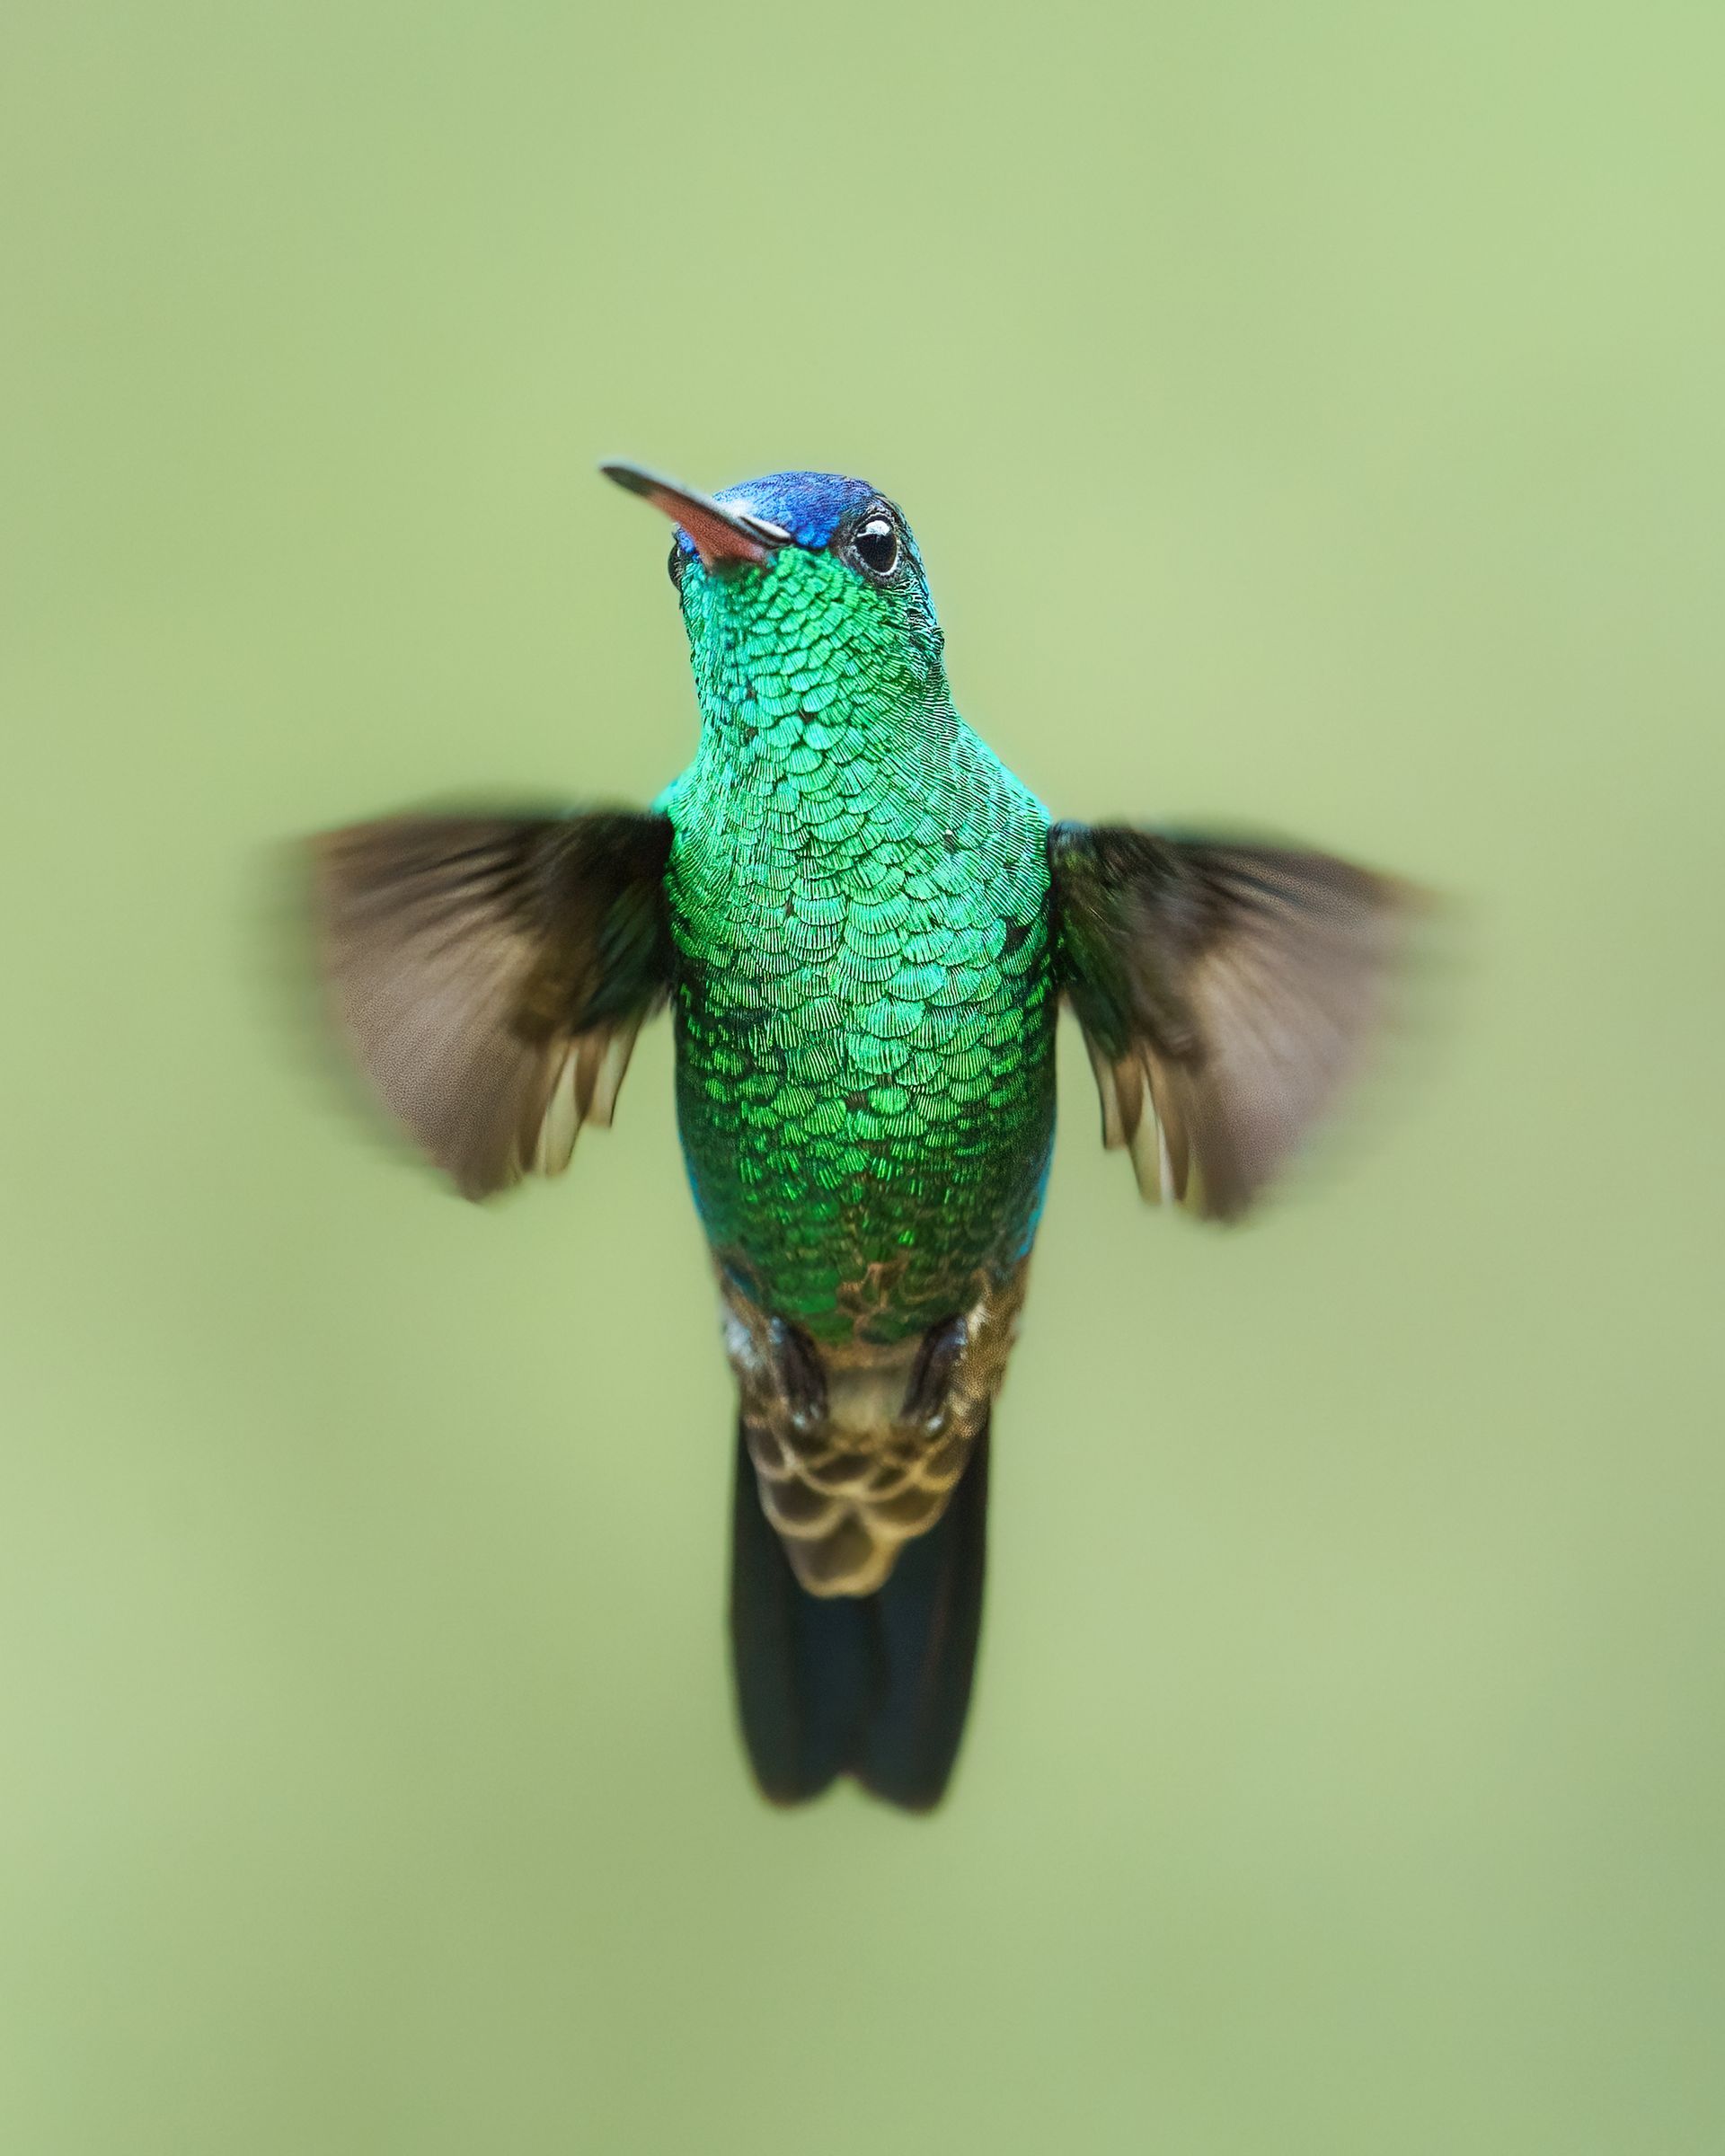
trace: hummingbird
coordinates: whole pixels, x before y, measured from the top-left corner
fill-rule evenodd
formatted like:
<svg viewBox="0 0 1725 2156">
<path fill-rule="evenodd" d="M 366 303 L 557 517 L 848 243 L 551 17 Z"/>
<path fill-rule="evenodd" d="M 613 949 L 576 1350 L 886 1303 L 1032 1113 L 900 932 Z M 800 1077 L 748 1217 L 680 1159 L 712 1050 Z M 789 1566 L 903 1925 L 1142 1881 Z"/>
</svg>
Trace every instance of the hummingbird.
<svg viewBox="0 0 1725 2156">
<path fill-rule="evenodd" d="M 796 470 L 704 496 L 628 463 L 601 469 L 674 525 L 668 565 L 688 642 L 701 722 L 693 760 L 645 811 L 396 816 L 312 841 L 311 906 L 332 1019 L 388 1111 L 467 1198 L 563 1169 L 582 1127 L 610 1124 L 639 1026 L 668 1003 L 674 1021 L 677 1119 L 694 1205 L 710 1249 L 737 1401 L 730 1585 L 730 1656 L 743 1743 L 764 1796 L 795 1805 L 847 1774 L 889 1804 L 925 1811 L 946 1791 L 967 1717 L 981 1621 L 991 1418 L 1022 1312 L 1056 1128 L 1056 1019 L 1069 1005 L 1095 1071 L 1104 1145 L 1127 1152 L 1144 1197 L 1225 1222 L 1247 1209 L 1356 1071 L 1382 1009 L 1411 901 L 1406 885 L 1319 853 L 1131 826 L 1057 821 L 957 714 L 923 558 L 898 503 L 862 479 Z"/>
</svg>

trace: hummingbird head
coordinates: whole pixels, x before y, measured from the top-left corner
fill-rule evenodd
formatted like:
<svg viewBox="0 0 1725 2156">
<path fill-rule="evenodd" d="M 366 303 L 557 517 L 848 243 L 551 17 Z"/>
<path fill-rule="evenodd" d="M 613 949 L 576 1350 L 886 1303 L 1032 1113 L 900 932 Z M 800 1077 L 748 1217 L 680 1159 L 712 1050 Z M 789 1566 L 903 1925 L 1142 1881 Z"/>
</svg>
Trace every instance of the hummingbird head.
<svg viewBox="0 0 1725 2156">
<path fill-rule="evenodd" d="M 865 481 L 825 473 L 782 472 L 704 497 L 629 464 L 602 466 L 608 478 L 658 507 L 677 526 L 668 563 L 687 632 L 703 716 L 716 723 L 748 722 L 762 731 L 795 714 L 815 720 L 848 681 L 885 712 L 903 717 L 947 703 L 942 638 L 915 538 L 897 505 Z"/>
</svg>

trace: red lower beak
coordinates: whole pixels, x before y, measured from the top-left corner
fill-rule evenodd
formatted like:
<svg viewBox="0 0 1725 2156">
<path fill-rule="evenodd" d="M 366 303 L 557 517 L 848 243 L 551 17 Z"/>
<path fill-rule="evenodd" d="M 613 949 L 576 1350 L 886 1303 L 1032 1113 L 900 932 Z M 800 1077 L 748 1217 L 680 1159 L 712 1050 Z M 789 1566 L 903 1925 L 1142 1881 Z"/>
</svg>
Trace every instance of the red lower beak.
<svg viewBox="0 0 1725 2156">
<path fill-rule="evenodd" d="M 725 508 L 708 497 L 690 491 L 641 467 L 627 463 L 609 463 L 600 467 L 605 475 L 659 509 L 687 535 L 707 569 L 721 563 L 764 563 L 778 547 L 789 543 L 791 535 L 776 524 Z"/>
</svg>

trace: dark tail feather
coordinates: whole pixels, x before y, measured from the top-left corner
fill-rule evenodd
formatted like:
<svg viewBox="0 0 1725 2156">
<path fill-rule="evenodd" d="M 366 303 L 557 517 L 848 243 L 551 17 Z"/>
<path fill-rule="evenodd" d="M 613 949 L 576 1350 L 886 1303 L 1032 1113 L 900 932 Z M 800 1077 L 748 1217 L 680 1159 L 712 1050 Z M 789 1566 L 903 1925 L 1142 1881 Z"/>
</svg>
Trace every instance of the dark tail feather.
<svg viewBox="0 0 1725 2156">
<path fill-rule="evenodd" d="M 983 1607 L 989 1433 L 986 1421 L 945 1514 L 932 1530 L 905 1545 L 885 1586 L 870 1597 L 817 1598 L 803 1590 L 760 1503 L 753 1465 L 739 1429 L 735 1480 L 730 1619 L 735 1678 L 743 1733 L 756 1779 L 766 1797 L 783 1805 L 806 1801 L 847 1772 L 885 1800 L 917 1811 L 933 1807 L 944 1792 L 963 1733 Z"/>
</svg>

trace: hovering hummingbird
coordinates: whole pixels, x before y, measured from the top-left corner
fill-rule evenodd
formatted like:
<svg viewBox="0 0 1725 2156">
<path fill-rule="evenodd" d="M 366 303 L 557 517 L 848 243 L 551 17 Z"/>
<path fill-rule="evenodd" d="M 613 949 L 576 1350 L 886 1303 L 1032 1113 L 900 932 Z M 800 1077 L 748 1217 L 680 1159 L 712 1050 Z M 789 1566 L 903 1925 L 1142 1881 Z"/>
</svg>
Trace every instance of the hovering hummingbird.
<svg viewBox="0 0 1725 2156">
<path fill-rule="evenodd" d="M 688 637 L 702 722 L 694 761 L 646 812 L 405 817 L 341 829 L 314 843 L 320 951 L 337 1021 L 389 1110 L 470 1198 L 564 1166 L 583 1124 L 608 1125 L 639 1025 L 668 1000 L 675 1018 L 677 1119 L 695 1205 L 711 1246 L 738 1397 L 730 1627 L 741 1728 L 760 1789 L 784 1804 L 810 1798 L 845 1772 L 895 1805 L 927 1808 L 945 1789 L 964 1726 L 980 1624 L 990 1418 L 1022 1307 L 1055 1132 L 1055 1021 L 1064 997 L 1082 1025 L 1101 1096 L 1103 1143 L 1128 1151 L 1143 1195 L 1226 1220 L 1247 1207 L 1358 1062 L 1398 944 L 1404 887 L 1322 854 L 1054 820 L 955 712 L 922 558 L 898 506 L 860 479 L 792 471 L 703 497 L 627 464 L 605 473 L 671 518 L 670 572 Z"/>
</svg>

